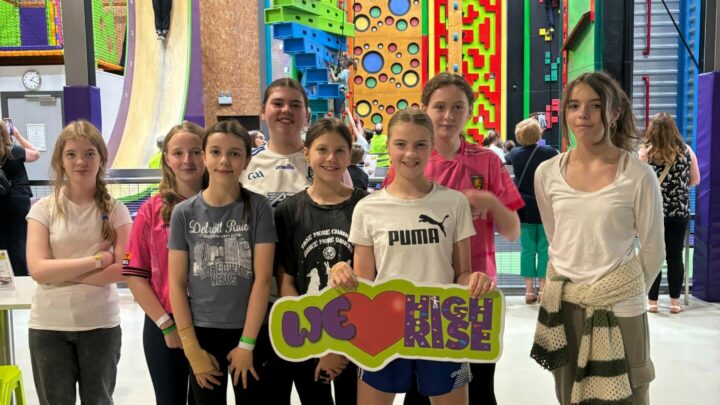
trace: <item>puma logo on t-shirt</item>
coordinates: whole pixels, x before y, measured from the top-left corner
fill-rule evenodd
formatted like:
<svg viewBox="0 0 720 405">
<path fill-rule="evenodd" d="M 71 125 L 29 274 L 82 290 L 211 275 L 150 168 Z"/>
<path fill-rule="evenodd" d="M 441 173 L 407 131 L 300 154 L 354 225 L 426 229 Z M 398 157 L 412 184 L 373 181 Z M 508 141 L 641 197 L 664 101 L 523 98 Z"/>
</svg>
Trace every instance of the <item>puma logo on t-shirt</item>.
<svg viewBox="0 0 720 405">
<path fill-rule="evenodd" d="M 401 245 L 414 245 L 435 244 L 440 242 L 438 229 L 443 232 L 444 236 L 447 237 L 443 224 L 448 219 L 450 215 L 446 215 L 442 221 L 440 222 L 426 215 L 419 215 L 419 222 L 424 223 L 428 223 L 436 226 L 439 228 L 430 228 L 403 230 L 399 230 L 389 231 L 389 245 L 392 246 L 398 243 Z"/>
<path fill-rule="evenodd" d="M 446 215 L 441 222 L 439 222 L 430 217 L 426 215 L 421 214 L 420 216 L 419 214 L 419 222 L 423 223 L 423 222 L 432 224 L 438 226 L 445 236 L 447 236 L 446 232 L 445 232 L 443 224 L 448 219 L 450 215 Z"/>
</svg>

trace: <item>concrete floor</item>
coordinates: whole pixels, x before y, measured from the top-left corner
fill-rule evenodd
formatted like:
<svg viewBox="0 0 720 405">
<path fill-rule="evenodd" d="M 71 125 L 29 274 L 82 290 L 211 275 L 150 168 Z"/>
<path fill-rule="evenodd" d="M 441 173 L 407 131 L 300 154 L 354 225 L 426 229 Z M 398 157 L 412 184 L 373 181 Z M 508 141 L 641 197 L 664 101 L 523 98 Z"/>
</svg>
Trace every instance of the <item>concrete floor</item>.
<svg viewBox="0 0 720 405">
<path fill-rule="evenodd" d="M 656 368 L 656 379 L 651 386 L 651 401 L 653 405 L 708 404 L 720 404 L 720 304 L 712 304 L 692 299 L 686 311 L 678 315 L 669 315 L 667 296 L 661 296 L 659 314 L 649 314 L 651 338 L 652 358 Z M 538 305 L 525 305 L 522 296 L 509 296 L 507 300 L 503 356 L 498 364 L 495 386 L 499 404 L 555 404 L 552 376 L 532 361 L 529 356 Z M 119 405 L 131 405 L 150 404 L 154 402 L 153 392 L 143 353 L 141 333 L 143 322 L 143 313 L 133 301 L 128 289 L 121 289 L 121 309 L 123 336 L 122 354 L 115 393 L 115 403 Z M 32 378 L 27 339 L 27 324 L 30 310 L 18 310 L 13 312 L 14 316 L 16 360 L 23 372 L 27 403 L 33 405 L 38 403 Z M 397 396 L 395 403 L 402 404 L 402 396 Z M 292 404 L 301 404 L 295 394 Z M 235 403 L 231 398 L 228 403 Z"/>
</svg>

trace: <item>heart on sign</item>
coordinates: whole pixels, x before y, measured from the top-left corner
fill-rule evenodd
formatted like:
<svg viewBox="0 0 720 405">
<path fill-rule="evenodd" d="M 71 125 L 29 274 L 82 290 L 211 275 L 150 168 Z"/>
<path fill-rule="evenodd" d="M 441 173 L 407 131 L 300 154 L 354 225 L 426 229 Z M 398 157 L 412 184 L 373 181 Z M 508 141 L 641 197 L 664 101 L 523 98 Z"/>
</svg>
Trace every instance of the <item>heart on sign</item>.
<svg viewBox="0 0 720 405">
<path fill-rule="evenodd" d="M 404 336 L 404 324 L 405 294 L 389 291 L 378 294 L 373 300 L 359 293 L 349 293 L 343 294 L 351 304 L 351 308 L 345 312 L 349 323 L 355 326 L 356 334 L 350 341 L 356 347 L 372 356 L 376 355 L 394 344 Z"/>
</svg>

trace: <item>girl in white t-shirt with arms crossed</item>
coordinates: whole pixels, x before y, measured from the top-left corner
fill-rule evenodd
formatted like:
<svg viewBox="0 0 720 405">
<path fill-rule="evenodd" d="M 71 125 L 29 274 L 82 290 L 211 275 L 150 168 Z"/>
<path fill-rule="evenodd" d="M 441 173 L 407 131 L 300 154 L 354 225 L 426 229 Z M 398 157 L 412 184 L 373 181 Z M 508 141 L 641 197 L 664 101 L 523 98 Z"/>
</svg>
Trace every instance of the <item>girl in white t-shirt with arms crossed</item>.
<svg viewBox="0 0 720 405">
<path fill-rule="evenodd" d="M 32 304 L 29 325 L 29 345 L 36 389 L 41 404 L 75 404 L 77 383 L 79 387 L 81 403 L 111 405 L 121 347 L 119 304 L 115 283 L 123 280 L 121 263 L 131 228 L 131 219 L 127 208 L 110 196 L 104 182 L 105 167 L 108 155 L 106 146 L 98 130 L 87 121 L 79 120 L 67 125 L 57 139 L 51 161 L 55 177 L 53 194 L 43 198 L 32 207 L 28 215 L 27 261 L 31 276 L 38 283 Z"/>
<path fill-rule="evenodd" d="M 426 178 L 424 171 L 433 149 L 433 123 L 425 113 L 418 109 L 405 109 L 395 114 L 388 124 L 388 152 L 396 171 L 396 178 L 390 186 L 359 202 L 353 214 L 349 241 L 354 242 L 354 269 L 357 276 L 369 280 L 382 280 L 392 276 L 402 276 L 418 282 L 446 284 L 458 283 L 469 286 L 471 296 L 476 297 L 494 289 L 494 282 L 482 272 L 471 272 L 469 238 L 475 234 L 468 201 L 462 193 L 437 185 Z M 434 404 L 466 404 L 468 400 L 467 384 L 471 377 L 468 364 L 438 361 L 396 359 L 378 372 L 361 371 L 358 386 L 358 403 L 392 404 L 395 393 L 408 392 L 412 387 L 412 380 L 416 379 L 420 393 L 431 397 Z M 358 285 L 352 270 L 347 263 L 337 263 L 332 270 L 332 285 L 353 290 Z M 408 235 L 428 235 L 420 238 L 405 237 Z"/>
</svg>

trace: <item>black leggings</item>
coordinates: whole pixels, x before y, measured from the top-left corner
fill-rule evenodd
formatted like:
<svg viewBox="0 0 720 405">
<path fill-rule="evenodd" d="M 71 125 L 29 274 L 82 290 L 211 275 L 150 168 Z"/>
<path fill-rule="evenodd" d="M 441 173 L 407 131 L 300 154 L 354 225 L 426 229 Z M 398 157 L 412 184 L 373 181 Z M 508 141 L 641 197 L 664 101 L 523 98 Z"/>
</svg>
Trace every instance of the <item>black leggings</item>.
<svg viewBox="0 0 720 405">
<path fill-rule="evenodd" d="M 494 379 L 496 363 L 470 363 L 472 379 L 468 386 L 470 404 L 497 405 L 494 390 Z M 430 405 L 430 401 L 428 397 L 423 396 L 418 392 L 416 379 L 413 379 L 413 390 L 407 393 L 404 401 L 404 405 Z"/>
<path fill-rule="evenodd" d="M 219 364 L 219 370 L 224 374 L 218 378 L 222 385 L 215 386 L 213 390 L 201 388 L 193 375 L 190 380 L 192 392 L 195 399 L 195 403 L 199 405 L 207 404 L 218 405 L 226 404 L 227 389 L 229 373 L 227 355 L 238 346 L 243 329 L 226 329 L 195 327 L 196 334 L 201 347 L 216 358 Z M 262 365 L 268 362 L 269 354 L 272 350 L 266 328 L 261 328 L 253 355 L 253 361 L 254 367 L 261 381 L 255 380 L 251 373 L 247 377 L 248 388 L 244 389 L 241 381 L 233 387 L 236 404 L 256 404 L 269 405 L 267 398 L 267 392 L 272 389 L 273 375 L 263 372 Z"/>
<path fill-rule="evenodd" d="M 146 360 L 151 377 L 157 405 L 184 405 L 188 402 L 189 382 L 189 366 L 182 349 L 172 349 L 167 347 L 162 332 L 150 318 L 146 316 L 143 333 L 143 344 Z M 193 405 L 194 401 L 191 396 L 189 404 Z"/>
<path fill-rule="evenodd" d="M 664 222 L 665 230 L 666 259 L 667 265 L 667 275 L 670 299 L 679 299 L 682 288 L 684 279 L 683 251 L 684 249 L 684 241 L 689 220 L 685 218 L 666 218 Z M 656 302 L 658 298 L 662 272 L 660 272 L 654 282 L 649 292 L 648 299 Z"/>
<path fill-rule="evenodd" d="M 172 0 L 152 0 L 155 17 L 155 22 L 156 32 L 160 33 L 163 31 L 167 33 L 169 29 L 170 22 L 170 18 L 172 6 Z"/>
</svg>

